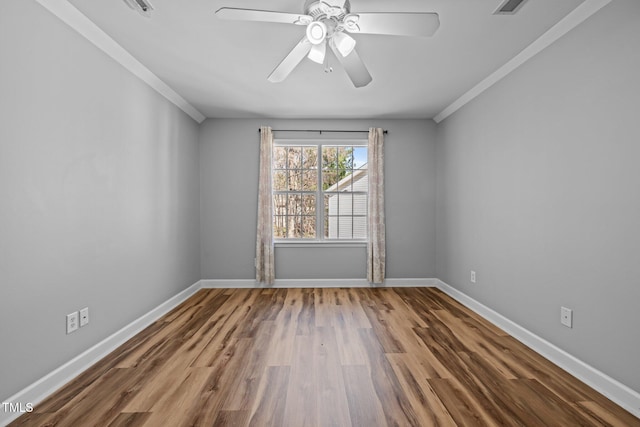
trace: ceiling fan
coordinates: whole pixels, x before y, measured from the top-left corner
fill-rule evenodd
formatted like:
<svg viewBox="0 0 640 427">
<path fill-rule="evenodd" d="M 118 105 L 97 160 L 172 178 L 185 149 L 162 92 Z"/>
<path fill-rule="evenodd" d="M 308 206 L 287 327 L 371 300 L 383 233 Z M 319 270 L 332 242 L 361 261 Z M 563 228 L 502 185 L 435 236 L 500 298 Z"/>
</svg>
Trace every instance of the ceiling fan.
<svg viewBox="0 0 640 427">
<path fill-rule="evenodd" d="M 305 57 L 322 65 L 327 59 L 327 46 L 329 47 L 345 70 L 355 87 L 364 87 L 372 81 L 372 77 L 355 49 L 356 40 L 348 34 L 376 34 L 402 36 L 427 37 L 433 35 L 439 27 L 439 18 L 437 13 L 351 13 L 350 0 L 306 0 L 303 14 L 260 10 L 223 7 L 215 13 L 219 19 L 293 24 L 306 27 L 306 34 L 273 71 L 267 79 L 272 82 L 282 82 Z"/>
</svg>

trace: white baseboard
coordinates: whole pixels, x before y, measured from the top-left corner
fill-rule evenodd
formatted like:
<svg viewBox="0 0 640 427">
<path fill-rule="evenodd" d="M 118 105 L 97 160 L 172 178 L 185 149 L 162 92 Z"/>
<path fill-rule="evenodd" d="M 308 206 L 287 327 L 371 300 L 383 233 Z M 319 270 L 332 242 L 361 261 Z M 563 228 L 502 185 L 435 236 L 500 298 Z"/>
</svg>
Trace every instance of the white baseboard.
<svg viewBox="0 0 640 427">
<path fill-rule="evenodd" d="M 385 280 L 384 286 L 387 287 L 436 287 L 438 284 L 438 279 L 432 278 L 389 278 Z"/>
<path fill-rule="evenodd" d="M 24 405 L 28 402 L 34 406 L 42 401 L 51 394 L 106 356 L 118 347 L 150 325 L 162 316 L 197 292 L 201 287 L 200 280 L 189 287 L 95 345 L 27 387 L 2 402 L 20 402 Z M 0 427 L 5 425 L 22 415 L 20 412 L 6 412 L 0 409 Z"/>
<path fill-rule="evenodd" d="M 255 280 L 247 279 L 204 279 L 200 281 L 202 288 L 208 289 L 229 288 L 255 288 L 259 287 Z"/>
<path fill-rule="evenodd" d="M 381 286 L 369 284 L 365 279 L 278 279 L 272 288 L 302 288 L 321 287 L 325 288 L 346 287 L 436 287 L 500 328 L 532 349 L 624 408 L 640 419 L 640 394 L 524 328 L 470 297 L 438 279 L 428 278 L 390 278 Z M 197 292 L 200 288 L 255 288 L 262 287 L 254 280 L 232 280 L 217 279 L 199 281 L 71 360 L 39 380 L 2 402 L 28 402 L 35 405 L 70 381 L 162 316 Z M 22 414 L 0 412 L 0 425 L 7 424 Z"/>
<path fill-rule="evenodd" d="M 248 279 L 215 279 L 201 280 L 202 288 L 327 288 L 350 287 L 436 287 L 439 280 L 431 278 L 389 278 L 381 285 L 372 285 L 365 279 L 276 279 L 274 285 L 268 285 L 260 284 L 254 280 Z"/>
<path fill-rule="evenodd" d="M 613 401 L 640 419 L 640 393 L 632 389 L 582 361 L 558 347 L 533 333 L 472 298 L 438 279 L 436 279 L 436 287 L 484 318 L 500 328 L 553 363 L 560 367 L 597 391 Z"/>
</svg>

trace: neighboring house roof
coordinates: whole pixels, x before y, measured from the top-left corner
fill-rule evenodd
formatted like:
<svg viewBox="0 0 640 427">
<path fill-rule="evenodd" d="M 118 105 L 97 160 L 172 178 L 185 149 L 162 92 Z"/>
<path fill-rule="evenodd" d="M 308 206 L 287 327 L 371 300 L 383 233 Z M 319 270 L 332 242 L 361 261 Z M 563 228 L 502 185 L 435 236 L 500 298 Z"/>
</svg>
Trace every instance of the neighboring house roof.
<svg viewBox="0 0 640 427">
<path fill-rule="evenodd" d="M 346 190 L 351 183 L 355 183 L 368 176 L 366 166 L 368 165 L 365 163 L 358 169 L 354 169 L 353 174 L 346 176 L 339 181 L 325 190 L 323 191 L 328 192 L 338 192 Z"/>
</svg>

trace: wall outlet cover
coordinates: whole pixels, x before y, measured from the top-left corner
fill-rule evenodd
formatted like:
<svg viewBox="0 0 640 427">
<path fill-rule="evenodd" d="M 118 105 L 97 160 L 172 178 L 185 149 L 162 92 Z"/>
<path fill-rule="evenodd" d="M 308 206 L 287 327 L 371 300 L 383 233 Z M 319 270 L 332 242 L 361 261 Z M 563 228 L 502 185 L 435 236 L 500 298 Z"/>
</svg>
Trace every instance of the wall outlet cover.
<svg viewBox="0 0 640 427">
<path fill-rule="evenodd" d="M 78 311 L 71 313 L 66 316 L 66 333 L 69 334 L 75 331 L 79 328 L 79 322 Z"/>
<path fill-rule="evenodd" d="M 566 307 L 561 307 L 561 323 L 565 326 L 572 328 L 572 309 L 570 309 Z"/>
</svg>

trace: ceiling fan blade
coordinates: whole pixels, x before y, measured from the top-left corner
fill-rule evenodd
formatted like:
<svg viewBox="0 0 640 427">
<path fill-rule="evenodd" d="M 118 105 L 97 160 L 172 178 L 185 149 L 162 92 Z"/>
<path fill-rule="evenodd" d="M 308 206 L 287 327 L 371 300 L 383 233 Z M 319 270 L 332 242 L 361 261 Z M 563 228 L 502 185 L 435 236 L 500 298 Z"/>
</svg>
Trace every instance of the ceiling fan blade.
<svg viewBox="0 0 640 427">
<path fill-rule="evenodd" d="M 351 25 L 346 25 L 345 29 L 351 33 L 374 34 L 426 37 L 432 36 L 440 26 L 439 17 L 437 13 L 358 13 L 348 15 L 348 17 L 358 17 L 351 20 L 356 21 Z M 346 17 L 345 22 L 350 21 Z"/>
<path fill-rule="evenodd" d="M 224 7 L 216 11 L 216 16 L 221 19 L 230 20 L 255 21 L 262 22 L 287 23 L 287 24 L 308 25 L 313 19 L 311 16 L 300 14 L 259 10 L 234 8 L 228 8 Z"/>
<path fill-rule="evenodd" d="M 311 49 L 312 45 L 305 36 L 280 63 L 273 71 L 268 78 L 269 81 L 275 83 L 283 81 L 307 55 Z"/>
<path fill-rule="evenodd" d="M 334 43 L 330 43 L 331 48 L 337 58 L 347 73 L 352 82 L 356 88 L 367 86 L 372 81 L 372 77 L 355 49 L 350 54 L 345 57 L 343 57 Z"/>
</svg>

